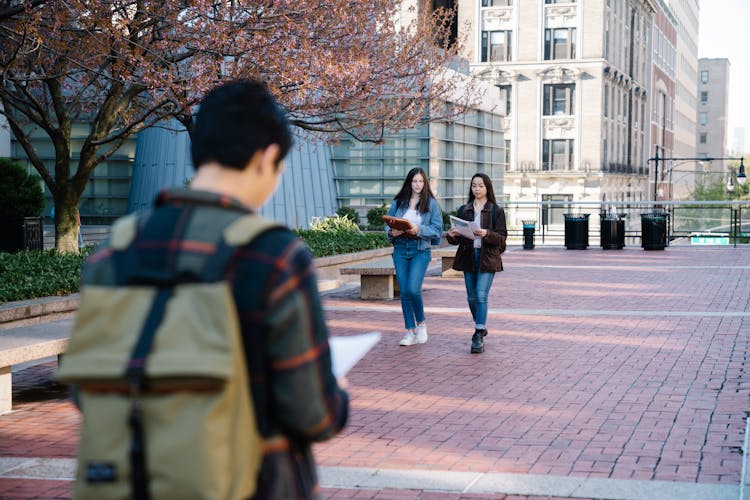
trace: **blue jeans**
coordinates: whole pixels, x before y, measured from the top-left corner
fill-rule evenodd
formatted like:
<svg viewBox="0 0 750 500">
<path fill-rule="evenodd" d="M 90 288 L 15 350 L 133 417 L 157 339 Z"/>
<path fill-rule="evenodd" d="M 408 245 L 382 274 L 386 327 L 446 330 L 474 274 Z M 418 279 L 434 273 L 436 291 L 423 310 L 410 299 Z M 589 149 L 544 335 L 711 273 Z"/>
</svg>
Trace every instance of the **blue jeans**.
<svg viewBox="0 0 750 500">
<path fill-rule="evenodd" d="M 400 297 L 405 326 L 407 330 L 415 329 L 417 323 L 422 323 L 425 319 L 422 295 L 422 285 L 426 271 L 431 259 L 431 252 L 429 248 L 425 250 L 417 250 L 417 240 L 399 241 L 395 242 L 392 256 L 398 284 L 400 291 Z"/>
<path fill-rule="evenodd" d="M 474 320 L 476 329 L 486 329 L 486 323 L 488 311 L 488 296 L 495 274 L 494 272 L 479 272 L 480 252 L 478 248 L 474 250 L 474 272 L 464 271 L 464 276 L 468 302 L 471 313 Z"/>
</svg>

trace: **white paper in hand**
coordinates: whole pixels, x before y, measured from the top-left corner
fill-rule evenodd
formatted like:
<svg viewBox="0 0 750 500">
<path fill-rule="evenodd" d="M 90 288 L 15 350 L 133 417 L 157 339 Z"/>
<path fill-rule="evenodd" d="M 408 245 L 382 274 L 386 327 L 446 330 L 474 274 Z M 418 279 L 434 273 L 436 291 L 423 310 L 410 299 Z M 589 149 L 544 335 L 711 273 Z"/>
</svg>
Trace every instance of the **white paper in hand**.
<svg viewBox="0 0 750 500">
<path fill-rule="evenodd" d="M 475 230 L 479 229 L 478 225 L 474 222 L 461 219 L 457 217 L 451 215 L 450 218 L 451 225 L 451 229 L 455 230 L 465 237 L 473 240 L 477 238 L 474 233 Z"/>
<path fill-rule="evenodd" d="M 380 340 L 381 336 L 380 332 L 369 332 L 362 335 L 330 337 L 329 342 L 331 352 L 333 373 L 337 378 L 344 375 Z"/>
</svg>

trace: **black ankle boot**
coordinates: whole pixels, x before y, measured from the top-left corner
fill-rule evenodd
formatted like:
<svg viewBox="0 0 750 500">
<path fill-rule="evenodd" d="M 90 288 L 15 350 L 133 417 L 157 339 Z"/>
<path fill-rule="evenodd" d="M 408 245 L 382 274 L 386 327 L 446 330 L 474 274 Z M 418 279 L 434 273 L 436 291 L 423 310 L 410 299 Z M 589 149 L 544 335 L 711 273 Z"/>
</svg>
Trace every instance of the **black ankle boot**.
<svg viewBox="0 0 750 500">
<path fill-rule="evenodd" d="M 483 339 L 483 335 L 482 330 L 475 330 L 475 331 L 472 337 L 471 349 L 471 353 L 482 353 L 484 350 Z"/>
</svg>

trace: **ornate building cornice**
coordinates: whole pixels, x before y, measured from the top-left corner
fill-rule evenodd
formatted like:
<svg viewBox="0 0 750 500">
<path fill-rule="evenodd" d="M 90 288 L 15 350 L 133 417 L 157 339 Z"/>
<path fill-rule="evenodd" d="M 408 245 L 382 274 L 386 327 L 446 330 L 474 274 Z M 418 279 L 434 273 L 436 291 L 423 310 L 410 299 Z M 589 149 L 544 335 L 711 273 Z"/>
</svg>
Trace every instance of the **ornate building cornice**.
<svg viewBox="0 0 750 500">
<path fill-rule="evenodd" d="M 505 7 L 503 8 L 496 8 L 488 9 L 484 11 L 483 16 L 484 21 L 491 22 L 506 22 L 512 20 L 513 11 L 513 7 Z"/>
<path fill-rule="evenodd" d="M 567 68 L 560 66 L 552 66 L 538 71 L 537 74 L 541 81 L 548 83 L 574 83 L 581 78 L 584 72 L 578 69 Z"/>
<path fill-rule="evenodd" d="M 506 85 L 511 84 L 519 79 L 520 75 L 518 72 L 506 69 L 496 66 L 491 66 L 475 74 L 480 78 L 491 82 L 496 85 Z"/>
<path fill-rule="evenodd" d="M 564 6 L 552 5 L 548 5 L 545 10 L 546 18 L 561 17 L 569 17 L 577 15 L 576 5 Z"/>
</svg>

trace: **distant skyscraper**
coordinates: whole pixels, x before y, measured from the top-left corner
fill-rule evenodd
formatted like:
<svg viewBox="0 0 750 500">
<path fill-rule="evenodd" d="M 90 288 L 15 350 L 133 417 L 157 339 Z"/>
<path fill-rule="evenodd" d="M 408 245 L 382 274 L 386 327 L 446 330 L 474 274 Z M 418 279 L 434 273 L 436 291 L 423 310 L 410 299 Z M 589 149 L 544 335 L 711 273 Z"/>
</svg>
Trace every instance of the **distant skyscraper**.
<svg viewBox="0 0 750 500">
<path fill-rule="evenodd" d="M 696 157 L 696 110 L 698 106 L 697 99 L 698 57 L 699 7 L 698 0 L 668 0 L 669 5 L 677 21 L 676 97 L 675 108 L 675 123 L 674 130 L 675 134 L 674 157 Z"/>
<path fill-rule="evenodd" d="M 660 157 L 674 157 L 675 139 L 675 105 L 677 89 L 676 70 L 677 61 L 676 52 L 678 25 L 676 18 L 664 0 L 657 0 L 657 9 L 655 14 L 652 35 L 652 49 L 653 57 L 651 91 L 651 133 L 649 145 L 649 156 L 655 153 L 658 145 Z M 674 195 L 669 182 L 670 177 L 665 167 L 658 171 L 659 179 L 655 179 L 656 172 L 649 172 L 649 194 L 654 193 L 654 181 L 658 182 L 657 191 L 661 190 L 663 196 L 667 199 L 673 199 Z"/>
<path fill-rule="evenodd" d="M 728 90 L 730 62 L 725 58 L 700 58 L 699 63 L 697 125 L 697 157 L 727 157 L 727 140 Z M 713 174 L 726 172 L 726 162 L 717 160 L 703 166 L 703 171 Z M 696 181 L 710 182 L 717 179 L 716 174 L 702 180 L 699 173 Z"/>
</svg>

